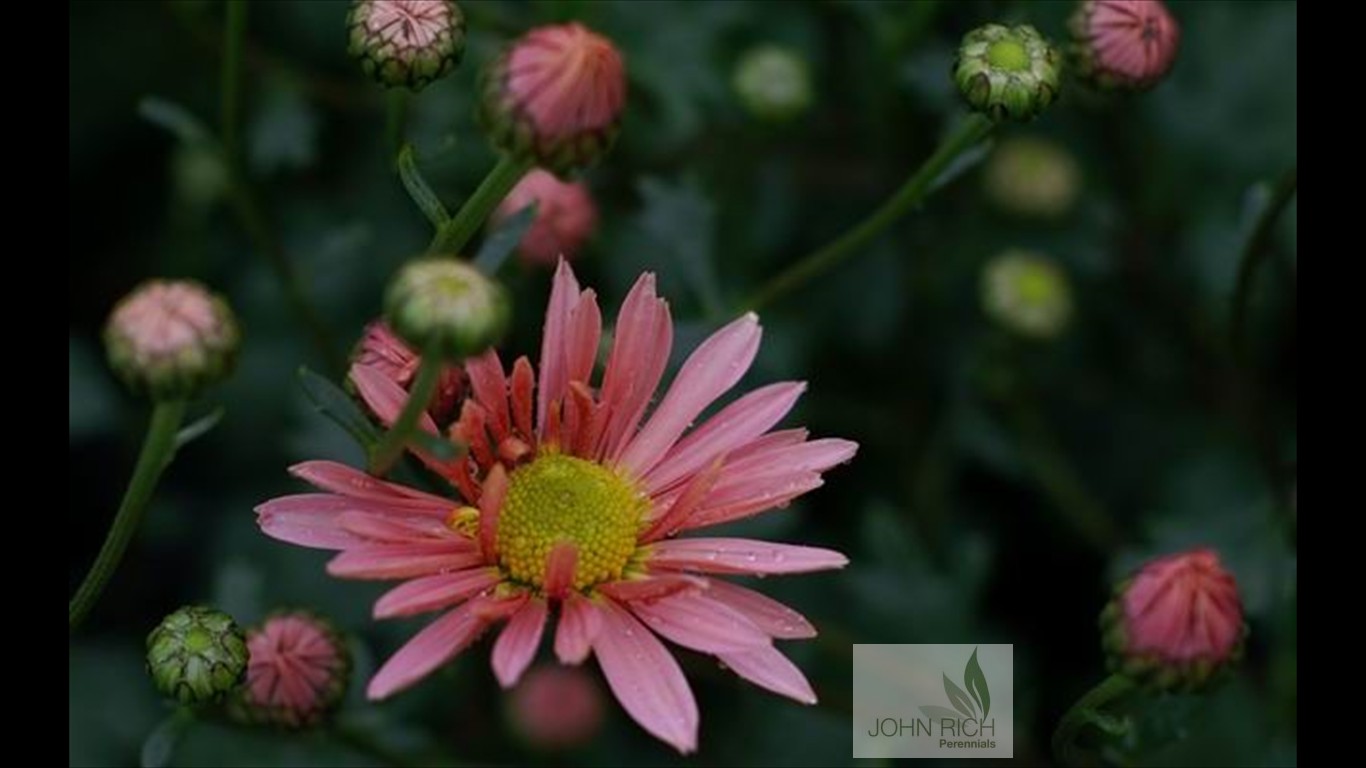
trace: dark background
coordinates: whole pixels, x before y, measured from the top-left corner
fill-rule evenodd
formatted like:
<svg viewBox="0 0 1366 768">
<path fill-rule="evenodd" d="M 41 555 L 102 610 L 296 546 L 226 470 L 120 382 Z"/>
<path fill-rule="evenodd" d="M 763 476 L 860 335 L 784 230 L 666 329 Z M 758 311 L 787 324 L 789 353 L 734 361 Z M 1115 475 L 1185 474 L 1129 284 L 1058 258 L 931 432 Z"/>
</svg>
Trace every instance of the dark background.
<svg viewBox="0 0 1366 768">
<path fill-rule="evenodd" d="M 1296 211 L 1293 203 L 1279 224 L 1257 287 L 1244 358 L 1229 351 L 1230 295 L 1259 194 L 1297 161 L 1297 6 L 1280 2 L 1173 2 L 1184 36 L 1174 73 L 1151 93 L 1112 102 L 1071 91 L 1039 122 L 999 134 L 1049 136 L 1081 163 L 1084 190 L 1069 216 L 1047 225 L 1011 219 L 985 201 L 980 167 L 970 169 L 855 259 L 763 312 L 765 343 L 746 385 L 797 377 L 811 386 L 789 423 L 860 442 L 859 457 L 798 503 L 740 526 L 748 534 L 834 546 L 852 558 L 847 571 L 764 581 L 763 589 L 803 610 L 822 631 L 817 641 L 783 644 L 822 696 L 810 709 L 760 691 L 680 650 L 703 712 L 698 764 L 849 763 L 850 648 L 854 642 L 1014 642 L 1017 761 L 1043 763 L 1056 718 L 1104 673 L 1095 621 L 1112 583 L 1143 558 L 1197 544 L 1215 546 L 1239 581 L 1251 628 L 1245 665 L 1208 697 L 1170 697 L 1138 711 L 1130 760 L 1155 764 L 1283 765 L 1297 761 L 1297 568 L 1293 518 L 1297 447 Z M 296 384 L 298 365 L 321 366 L 266 265 L 231 215 L 212 151 L 140 116 L 139 102 L 154 96 L 216 126 L 221 2 L 71 2 L 69 188 L 81 245 L 70 250 L 69 584 L 73 591 L 97 551 L 131 467 L 148 408 L 118 387 L 103 362 L 98 332 L 113 302 L 145 277 L 196 276 L 232 300 L 247 334 L 236 375 L 197 404 L 196 414 L 224 406 L 224 421 L 176 459 L 123 566 L 70 649 L 69 761 L 74 765 L 129 764 L 167 710 L 142 671 L 142 639 L 164 614 L 189 601 L 211 601 L 248 624 L 278 605 L 313 606 L 355 635 L 359 670 L 342 720 L 404 754 L 461 762 L 681 763 L 611 704 L 601 737 L 569 757 L 540 756 L 512 734 L 482 644 L 413 691 L 377 708 L 362 701 L 363 681 L 420 621 L 372 623 L 368 612 L 382 586 L 329 580 L 324 557 L 259 535 L 251 508 L 297 487 L 283 469 L 301 458 L 360 458 L 345 434 L 312 409 Z M 985 21 L 1026 21 L 1062 40 L 1070 2 L 925 2 L 905 3 L 466 2 L 470 39 L 463 67 L 416 98 L 408 135 L 449 207 L 472 189 L 494 160 L 473 121 L 475 74 L 503 42 L 538 23 L 575 18 L 612 37 L 626 55 L 631 95 L 618 148 L 588 177 L 601 208 L 601 230 L 575 268 L 610 316 L 641 269 L 657 270 L 685 352 L 769 275 L 839 233 L 879 202 L 925 157 L 960 110 L 948 73 L 958 37 Z M 246 156 L 272 225 L 338 340 L 350 345 L 378 308 L 386 277 L 427 242 L 429 229 L 390 171 L 383 139 L 384 96 L 345 54 L 345 2 L 255 2 L 248 32 Z M 1005 247 L 1028 247 L 1056 257 L 1072 280 L 1075 316 L 1055 343 L 1019 343 L 991 325 L 977 300 L 981 265 Z M 193 727 L 173 757 L 176 764 L 371 764 L 370 757 L 326 734 L 290 736 L 204 724 Z M 816 99 L 805 117 L 774 127 L 748 116 L 729 87 L 734 62 L 753 44 L 789 45 L 809 59 Z M 517 299 L 508 351 L 535 351 L 549 274 L 512 264 L 502 275 Z M 1100 508 L 1124 530 L 1122 545 L 1097 549 L 1067 526 L 1067 509 Z"/>
</svg>

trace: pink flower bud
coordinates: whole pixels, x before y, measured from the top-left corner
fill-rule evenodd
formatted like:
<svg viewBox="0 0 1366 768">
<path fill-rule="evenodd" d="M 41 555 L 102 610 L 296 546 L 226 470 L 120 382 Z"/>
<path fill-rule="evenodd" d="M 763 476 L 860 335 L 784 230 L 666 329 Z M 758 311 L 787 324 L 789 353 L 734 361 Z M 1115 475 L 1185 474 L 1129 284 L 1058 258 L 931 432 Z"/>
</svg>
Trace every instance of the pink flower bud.
<svg viewBox="0 0 1366 768">
<path fill-rule="evenodd" d="M 494 221 L 504 220 L 534 203 L 537 207 L 534 221 L 521 240 L 519 251 L 524 262 L 554 267 L 561 255 L 571 260 L 597 228 L 597 209 L 585 182 L 563 182 L 552 174 L 535 168 L 518 183 L 494 212 Z"/>
<path fill-rule="evenodd" d="M 148 393 L 155 399 L 174 399 L 192 397 L 204 387 L 220 379 L 231 370 L 240 337 L 234 314 L 224 300 L 196 282 L 152 280 L 143 284 L 119 302 L 109 317 L 103 334 L 110 366 L 134 390 Z"/>
<path fill-rule="evenodd" d="M 1171 69 L 1179 47 L 1181 29 L 1161 0 L 1085 0 L 1079 6 L 1071 21 L 1074 42 L 1073 51 L 1079 73 L 1093 84 L 1106 89 L 1146 89 L 1156 84 Z"/>
<path fill-rule="evenodd" d="M 598 684 L 585 672 L 578 667 L 542 666 L 529 670 L 512 694 L 510 712 L 515 728 L 535 747 L 544 751 L 577 747 L 590 742 L 602 725 L 604 710 L 603 696 Z"/>
<path fill-rule="evenodd" d="M 363 337 L 357 346 L 353 358 L 353 366 L 367 366 L 378 371 L 404 389 L 409 390 L 421 363 L 421 356 L 394 333 L 383 320 L 376 320 L 366 327 Z M 428 411 L 435 420 L 444 424 L 453 413 L 464 391 L 464 372 L 459 366 L 449 365 L 444 368 Z"/>
<path fill-rule="evenodd" d="M 348 685 L 351 668 L 350 655 L 343 637 L 324 619 L 304 610 L 272 614 L 260 626 L 247 631 L 247 645 L 250 656 L 247 666 L 246 683 L 232 712 L 241 719 L 295 728 L 316 725 L 335 709 L 342 699 Z"/>
<path fill-rule="evenodd" d="M 623 59 L 611 41 L 577 23 L 537 27 L 510 45 L 494 63 L 486 76 L 482 116 L 495 146 L 515 156 L 531 157 L 540 166 L 558 173 L 589 165 L 609 149 L 615 138 L 626 95 L 626 83 Z"/>
<path fill-rule="evenodd" d="M 1243 609 L 1234 578 L 1223 567 L 1217 554 L 1210 549 L 1196 549 L 1151 560 L 1118 587 L 1114 598 L 1101 615 L 1104 643 L 1113 668 L 1165 688 L 1204 686 L 1216 672 L 1239 659 L 1246 630 L 1243 619 Z"/>
</svg>

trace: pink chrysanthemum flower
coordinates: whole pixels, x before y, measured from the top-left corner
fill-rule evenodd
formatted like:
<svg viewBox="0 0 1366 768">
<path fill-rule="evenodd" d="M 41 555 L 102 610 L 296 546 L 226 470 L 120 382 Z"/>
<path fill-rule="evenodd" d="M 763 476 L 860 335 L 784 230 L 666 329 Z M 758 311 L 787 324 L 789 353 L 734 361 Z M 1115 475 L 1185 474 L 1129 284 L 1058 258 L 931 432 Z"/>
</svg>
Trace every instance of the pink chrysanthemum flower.
<svg viewBox="0 0 1366 768">
<path fill-rule="evenodd" d="M 1179 48 L 1180 27 L 1161 0 L 1085 0 L 1079 6 L 1072 20 L 1072 24 L 1078 68 L 1083 76 L 1103 87 L 1142 89 L 1153 86 L 1170 70 Z"/>
<path fill-rule="evenodd" d="M 559 174 L 594 162 L 614 141 L 627 90 L 623 59 L 611 41 L 578 23 L 537 27 L 512 43 L 492 65 L 485 80 L 482 115 L 495 145 L 515 155 L 529 155 L 537 164 Z"/>
<path fill-rule="evenodd" d="M 544 665 L 530 669 L 511 693 L 510 712 L 514 727 L 536 748 L 546 750 L 574 748 L 590 742 L 600 729 L 604 718 L 604 703 L 599 684 L 580 668 Z"/>
<path fill-rule="evenodd" d="M 519 244 L 519 253 L 525 263 L 554 266 L 560 256 L 572 260 L 597 227 L 597 209 L 587 185 L 580 181 L 566 182 L 543 170 L 533 169 L 517 184 L 493 213 L 494 221 L 504 220 L 532 204 L 537 204 L 536 217 Z"/>
<path fill-rule="evenodd" d="M 1151 560 L 1117 588 L 1115 598 L 1102 615 L 1105 643 L 1113 666 L 1136 676 L 1150 678 L 1161 687 L 1201 686 L 1218 670 L 1239 657 L 1245 632 L 1242 606 L 1234 577 L 1224 569 L 1216 552 L 1208 549 L 1196 549 Z"/>
<path fill-rule="evenodd" d="M 512 687 L 533 659 L 554 610 L 554 649 L 561 663 L 577 664 L 594 654 L 617 700 L 644 729 L 684 753 L 695 750 L 700 716 L 680 667 L 658 637 L 716 657 L 734 672 L 759 686 L 809 704 L 816 696 L 800 671 L 774 647 L 772 640 L 813 637 L 816 631 L 800 614 L 761 594 L 717 576 L 799 573 L 844 567 L 848 560 L 836 551 L 746 539 L 680 535 L 777 508 L 822 484 L 821 473 L 853 457 L 857 444 L 839 439 L 808 440 L 805 429 L 773 430 L 804 390 L 801 382 L 778 383 L 749 392 L 689 430 L 702 413 L 741 379 L 756 356 L 762 330 L 751 313 L 717 331 L 691 354 L 656 407 L 649 408 L 670 356 L 673 334 L 668 304 L 655 295 L 654 275 L 642 275 L 621 307 L 605 372 L 595 384 L 593 372 L 602 326 L 595 293 L 581 289 L 567 263 L 560 262 L 547 311 L 538 377 L 524 356 L 508 372 L 493 351 L 466 362 L 471 392 L 451 433 L 470 447 L 463 458 L 445 462 L 417 454 L 458 491 L 459 501 L 388 483 L 334 462 L 309 461 L 290 470 L 325 492 L 277 498 L 257 508 L 264 533 L 303 546 L 342 550 L 327 566 L 331 575 L 346 578 L 407 580 L 380 598 L 373 611 L 378 619 L 446 610 L 385 663 L 369 683 L 369 697 L 380 700 L 419 681 L 467 647 L 489 627 L 507 621 L 492 650 L 492 668 L 503 687 Z M 406 395 L 391 379 L 364 366 L 352 371 L 362 396 L 385 421 L 396 418 Z"/>
<path fill-rule="evenodd" d="M 292 728 L 316 724 L 338 705 L 345 693 L 351 669 L 350 655 L 343 639 L 328 622 L 308 612 L 295 611 L 273 615 L 247 633 L 249 658 L 241 703 L 249 719 L 265 721 Z"/>
<path fill-rule="evenodd" d="M 363 366 L 386 376 L 405 391 L 409 390 L 416 376 L 421 360 L 420 356 L 391 330 L 383 320 L 377 320 L 367 326 L 354 354 L 353 367 Z M 448 421 L 464 390 L 464 372 L 459 366 L 452 365 L 443 369 L 434 395 L 428 409 L 429 414 L 440 424 Z"/>
</svg>

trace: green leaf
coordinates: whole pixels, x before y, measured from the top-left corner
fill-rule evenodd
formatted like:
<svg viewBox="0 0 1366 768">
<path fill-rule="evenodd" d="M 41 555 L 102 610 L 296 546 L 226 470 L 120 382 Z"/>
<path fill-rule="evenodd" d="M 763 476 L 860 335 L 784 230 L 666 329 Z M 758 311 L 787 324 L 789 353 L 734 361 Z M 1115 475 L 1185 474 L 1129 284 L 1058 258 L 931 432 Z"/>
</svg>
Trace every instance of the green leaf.
<svg viewBox="0 0 1366 768">
<path fill-rule="evenodd" d="M 516 248 L 534 221 L 538 205 L 533 202 L 504 221 L 486 237 L 475 259 L 475 266 L 489 276 L 496 274 L 507 258 Z"/>
<path fill-rule="evenodd" d="M 417 430 L 409 440 L 434 459 L 445 462 L 456 459 L 465 454 L 466 448 L 464 444 L 452 439 L 444 438 L 423 430 Z"/>
<path fill-rule="evenodd" d="M 953 707 L 963 714 L 964 717 L 971 718 L 975 717 L 973 706 L 966 693 L 949 679 L 945 673 L 943 680 L 945 691 Z"/>
<path fill-rule="evenodd" d="M 993 146 L 993 141 L 986 140 L 962 152 L 948 164 L 932 182 L 929 191 L 932 193 L 951 183 L 971 170 L 988 156 Z"/>
<path fill-rule="evenodd" d="M 450 220 L 450 215 L 435 192 L 426 181 L 417 165 L 416 154 L 412 146 L 405 143 L 399 153 L 397 160 L 397 169 L 402 183 L 410 197 L 434 227 L 441 227 Z"/>
<path fill-rule="evenodd" d="M 140 755 L 140 765 L 144 768 L 162 768 L 170 763 L 177 746 L 194 720 L 193 716 L 185 709 L 178 709 L 151 732 L 143 743 Z"/>
<path fill-rule="evenodd" d="M 216 144 L 211 133 L 202 121 L 187 109 L 176 103 L 156 97 L 145 97 L 138 103 L 137 112 L 143 119 L 166 130 L 188 145 Z"/>
<path fill-rule="evenodd" d="M 379 431 L 348 394 L 335 384 L 301 365 L 298 373 L 301 385 L 306 395 L 317 411 L 326 416 L 353 437 L 367 453 L 379 438 Z"/>
<path fill-rule="evenodd" d="M 977 650 L 975 648 L 966 666 L 964 674 L 964 685 L 976 703 L 981 713 L 981 718 L 986 718 L 989 712 L 991 701 L 987 681 L 978 661 Z"/>
<path fill-rule="evenodd" d="M 220 406 L 208 414 L 187 425 L 180 429 L 176 436 L 174 444 L 174 451 L 178 451 L 185 446 L 212 430 L 223 418 L 225 410 Z"/>
</svg>

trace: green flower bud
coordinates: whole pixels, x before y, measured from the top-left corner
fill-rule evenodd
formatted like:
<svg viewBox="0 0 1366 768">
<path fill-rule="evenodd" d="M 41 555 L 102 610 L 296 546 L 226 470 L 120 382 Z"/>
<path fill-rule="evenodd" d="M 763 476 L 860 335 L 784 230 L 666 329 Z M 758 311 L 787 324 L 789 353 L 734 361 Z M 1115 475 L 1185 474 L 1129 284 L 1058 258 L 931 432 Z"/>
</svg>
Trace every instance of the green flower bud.
<svg viewBox="0 0 1366 768">
<path fill-rule="evenodd" d="M 155 400 L 190 398 L 231 372 L 240 338 L 235 316 L 226 302 L 197 282 L 152 280 L 140 286 L 119 302 L 112 312 L 103 332 L 108 360 L 115 373 L 134 391 L 147 393 Z"/>
<path fill-rule="evenodd" d="M 752 49 L 742 57 L 734 73 L 733 86 L 742 103 L 751 114 L 760 119 L 778 122 L 788 120 L 806 112 L 813 100 L 811 83 L 806 61 L 792 50 L 772 45 L 766 45 Z"/>
<path fill-rule="evenodd" d="M 248 652 L 243 633 L 231 617 L 220 611 L 204 606 L 187 606 L 167 616 L 147 637 L 147 664 L 154 683 L 160 692 L 184 705 L 196 705 L 219 701 L 242 681 L 247 664 Z"/>
<path fill-rule="evenodd" d="M 971 107 L 997 121 L 1005 120 L 1028 121 L 1038 116 L 1056 99 L 1059 87 L 1061 59 L 1056 49 L 1030 25 L 1007 27 L 997 24 L 988 24 L 964 35 L 954 69 L 954 77 L 961 93 Z"/>
<path fill-rule="evenodd" d="M 469 264 L 453 258 L 434 257 L 415 260 L 404 266 L 389 286 L 385 298 L 386 321 L 398 336 L 423 354 L 434 348 L 444 357 L 460 360 L 482 353 L 500 340 L 510 320 L 509 302 L 501 286 Z"/>
<path fill-rule="evenodd" d="M 1022 217 L 1042 219 L 1058 219 L 1072 210 L 1081 188 L 1081 170 L 1077 161 L 1065 147 L 1046 139 L 1030 137 L 1012 137 L 999 142 L 988 160 L 984 170 L 984 188 L 991 202 L 1005 212 Z"/>
<path fill-rule="evenodd" d="M 991 260 L 984 269 L 981 289 L 984 309 L 988 315 L 1007 328 L 1021 335 L 1041 339 L 1054 338 L 1064 329 L 1071 315 L 1072 306 L 1070 288 L 1066 276 L 1053 261 L 1039 254 L 1021 250 L 1009 250 Z"/>
<path fill-rule="evenodd" d="M 460 63 L 465 47 L 465 20 L 458 6 L 449 0 L 355 0 L 349 16 L 350 54 L 359 60 L 365 73 L 385 87 L 404 87 L 416 92 L 451 72 Z"/>
</svg>

